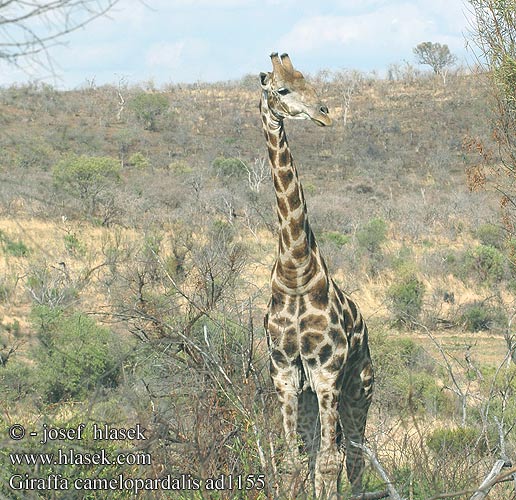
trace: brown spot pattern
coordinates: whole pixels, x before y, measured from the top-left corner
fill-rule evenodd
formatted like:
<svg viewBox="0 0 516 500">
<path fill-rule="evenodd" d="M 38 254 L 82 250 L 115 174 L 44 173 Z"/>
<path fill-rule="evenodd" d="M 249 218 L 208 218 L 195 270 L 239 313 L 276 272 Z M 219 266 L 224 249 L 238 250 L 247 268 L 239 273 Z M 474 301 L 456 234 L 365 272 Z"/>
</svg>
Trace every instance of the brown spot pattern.
<svg viewBox="0 0 516 500">
<path fill-rule="evenodd" d="M 320 332 L 325 331 L 328 325 L 328 320 L 326 316 L 321 314 L 319 315 L 312 314 L 307 316 L 300 321 L 300 327 L 301 331 L 314 330 Z"/>
<path fill-rule="evenodd" d="M 309 333 L 302 336 L 301 341 L 301 352 L 303 356 L 306 356 L 313 353 L 317 347 L 324 339 L 323 335 L 319 333 Z"/>
<path fill-rule="evenodd" d="M 333 348 L 330 344 L 326 344 L 320 349 L 319 356 L 319 360 L 321 364 L 322 365 L 326 364 L 331 357 L 333 353 Z"/>
</svg>

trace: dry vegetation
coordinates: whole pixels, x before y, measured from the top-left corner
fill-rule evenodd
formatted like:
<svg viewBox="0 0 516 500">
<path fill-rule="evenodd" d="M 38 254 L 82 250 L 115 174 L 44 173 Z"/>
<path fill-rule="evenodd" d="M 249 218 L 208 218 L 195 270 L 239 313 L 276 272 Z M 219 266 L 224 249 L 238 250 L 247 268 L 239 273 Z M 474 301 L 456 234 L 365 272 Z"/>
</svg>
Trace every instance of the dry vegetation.
<svg viewBox="0 0 516 500">
<path fill-rule="evenodd" d="M 65 92 L 35 85 L 0 89 L 0 417 L 3 431 L 16 422 L 36 431 L 43 425 L 72 428 L 80 422 L 130 427 L 140 422 L 150 437 L 143 443 L 81 441 L 73 446 L 83 452 L 107 448 L 110 453 L 138 448 L 152 454 L 152 465 L 80 467 L 11 466 L 9 452 L 53 451 L 70 443 L 41 444 L 31 437 L 16 443 L 2 433 L 0 493 L 8 498 L 106 498 L 106 492 L 19 492 L 8 488 L 9 477 L 15 472 L 41 478 L 55 472 L 69 478 L 162 477 L 265 474 L 266 487 L 273 489 L 281 464 L 282 446 L 278 413 L 268 376 L 262 317 L 268 295 L 268 275 L 275 251 L 275 217 L 257 105 L 258 84 L 251 76 L 239 82 L 171 87 L 158 91 L 152 88 L 104 87 Z M 470 190 L 478 154 L 472 146 L 478 136 L 488 136 L 487 94 L 480 76 L 450 75 L 446 83 L 396 70 L 390 80 L 371 79 L 357 73 L 319 74 L 316 78 L 336 124 L 327 130 L 296 122 L 287 123 L 292 151 L 302 178 L 312 224 L 329 266 L 340 285 L 355 297 L 369 321 L 378 386 L 368 428 L 368 441 L 403 497 L 417 500 L 460 491 L 455 498 L 468 498 L 499 458 L 514 458 L 515 369 L 506 355 L 515 294 L 513 265 L 508 258 L 516 247 L 500 228 L 498 195 L 488 190 Z M 153 491 L 142 498 L 202 498 L 202 493 Z M 495 485 L 488 499 L 507 499 L 511 494 L 509 485 Z M 382 480 L 369 468 L 366 483 L 369 490 L 382 488 Z M 238 498 L 238 492 L 222 491 L 211 498 Z M 240 498 L 266 498 L 266 493 L 253 490 Z M 112 498 L 130 498 L 129 491 L 117 491 Z"/>
</svg>

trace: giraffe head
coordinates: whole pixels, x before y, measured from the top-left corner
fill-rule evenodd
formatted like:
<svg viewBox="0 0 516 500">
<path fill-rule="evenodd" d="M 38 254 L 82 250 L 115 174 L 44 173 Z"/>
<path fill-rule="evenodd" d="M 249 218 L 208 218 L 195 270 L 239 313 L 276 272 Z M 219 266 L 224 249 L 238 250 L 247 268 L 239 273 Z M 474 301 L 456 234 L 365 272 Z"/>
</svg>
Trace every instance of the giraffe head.
<svg viewBox="0 0 516 500">
<path fill-rule="evenodd" d="M 279 118 L 310 119 L 320 126 L 327 126 L 331 125 L 328 108 L 322 104 L 314 88 L 305 79 L 301 72 L 295 70 L 288 55 L 283 53 L 279 58 L 278 53 L 271 53 L 273 72 L 260 73 L 260 77 L 262 89 L 266 96 L 269 109 Z"/>
</svg>

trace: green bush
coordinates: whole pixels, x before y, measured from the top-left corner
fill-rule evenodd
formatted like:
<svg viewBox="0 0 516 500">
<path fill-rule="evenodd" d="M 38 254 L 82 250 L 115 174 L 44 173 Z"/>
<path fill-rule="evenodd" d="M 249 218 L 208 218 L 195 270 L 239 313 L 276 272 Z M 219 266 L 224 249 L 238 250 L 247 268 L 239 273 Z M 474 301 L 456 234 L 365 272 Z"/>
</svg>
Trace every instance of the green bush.
<svg viewBox="0 0 516 500">
<path fill-rule="evenodd" d="M 349 243 L 351 239 L 350 236 L 337 231 L 327 231 L 322 234 L 321 240 L 324 242 L 329 242 L 339 247 L 341 247 Z"/>
<path fill-rule="evenodd" d="M 422 368 L 422 363 L 426 364 L 428 356 L 423 347 L 412 340 L 412 339 L 403 337 L 392 340 L 397 353 L 404 366 L 409 368 L 418 370 Z"/>
<path fill-rule="evenodd" d="M 145 129 L 151 131 L 157 131 L 157 118 L 168 111 L 169 107 L 169 103 L 168 99 L 165 95 L 157 93 L 148 93 L 142 92 L 135 97 L 130 101 L 128 106 L 134 113 L 138 121 L 143 124 Z"/>
<path fill-rule="evenodd" d="M 213 162 L 213 167 L 217 175 L 218 176 L 228 178 L 235 177 L 239 177 L 247 174 L 247 169 L 245 163 L 241 160 L 237 158 L 233 158 L 217 157 Z"/>
<path fill-rule="evenodd" d="M 65 248 L 68 253 L 73 256 L 84 256 L 86 253 L 86 248 L 77 237 L 75 233 L 67 233 L 63 238 Z"/>
<path fill-rule="evenodd" d="M 2 329 L 4 330 L 10 334 L 14 335 L 14 337 L 18 337 L 19 338 L 21 334 L 21 327 L 20 322 L 16 319 L 11 323 L 0 323 L 0 332 Z"/>
<path fill-rule="evenodd" d="M 8 283 L 6 278 L 4 277 L 0 277 L 0 302 L 5 302 L 9 299 L 12 294 L 14 290 L 12 286 Z"/>
<path fill-rule="evenodd" d="M 30 250 L 21 240 L 15 241 L 11 240 L 4 232 L 0 231 L 0 243 L 6 255 L 9 255 L 15 257 L 26 257 L 30 254 Z"/>
<path fill-rule="evenodd" d="M 22 399 L 35 390 L 34 388 L 38 381 L 34 377 L 34 370 L 31 366 L 16 359 L 12 360 L 10 359 L 6 365 L 0 369 L 0 394 L 2 395 L 1 399 L 8 401 L 17 401 Z"/>
<path fill-rule="evenodd" d="M 35 350 L 34 357 L 37 363 L 35 370 L 36 379 L 47 402 L 52 403 L 72 399 L 84 399 L 90 391 L 99 386 L 110 387 L 117 385 L 120 371 L 120 365 L 115 354 L 114 336 L 109 330 L 96 324 L 90 317 L 80 313 L 66 314 L 60 310 L 39 306 L 33 309 L 32 320 L 37 330 L 40 344 Z"/>
<path fill-rule="evenodd" d="M 482 245 L 489 246 L 499 249 L 503 248 L 505 237 L 505 233 L 501 227 L 490 223 L 480 225 L 476 230 L 475 235 L 480 241 Z"/>
<path fill-rule="evenodd" d="M 370 338 L 375 372 L 377 397 L 391 412 L 393 408 L 400 414 L 416 411 L 425 411 L 433 415 L 453 413 L 454 409 L 448 396 L 436 382 L 435 365 L 433 361 L 426 352 L 424 348 L 409 338 L 373 333 Z"/>
<path fill-rule="evenodd" d="M 507 239 L 506 239 L 505 243 L 504 252 L 507 257 L 508 261 L 507 260 L 508 269 L 512 278 L 516 278 L 516 238 L 512 237 Z M 513 279 L 511 284 L 514 288 L 514 281 Z"/>
<path fill-rule="evenodd" d="M 417 269 L 415 263 L 413 259 L 413 253 L 411 248 L 406 246 L 402 246 L 391 258 L 391 265 L 396 274 L 405 274 L 408 272 L 415 272 Z"/>
<path fill-rule="evenodd" d="M 428 470 L 428 464 L 424 463 L 424 467 L 417 467 L 423 460 L 418 456 L 419 464 L 402 465 L 395 468 L 392 472 L 392 479 L 403 499 L 404 498 L 410 498 L 416 500 L 421 500 L 429 498 L 434 495 L 436 491 L 441 491 L 445 487 L 444 482 L 441 478 L 429 477 Z M 377 489 L 382 489 L 383 486 Z"/>
<path fill-rule="evenodd" d="M 516 392 L 516 365 L 512 363 L 501 372 L 497 370 L 493 365 L 484 365 L 480 366 L 481 372 L 484 378 L 481 382 L 482 388 L 486 394 L 491 394 L 489 401 L 491 428 L 497 442 L 498 438 L 498 430 L 495 423 L 494 417 L 497 417 L 499 421 L 512 422 L 516 422 L 516 399 L 514 396 Z M 477 418 L 480 420 L 484 416 L 480 413 Z"/>
<path fill-rule="evenodd" d="M 479 437 L 479 433 L 476 429 L 469 427 L 461 427 L 454 429 L 443 428 L 432 431 L 427 437 L 426 442 L 429 449 L 437 455 L 463 455 L 470 452 L 474 449 Z M 481 448 L 481 451 L 486 451 L 485 448 Z"/>
<path fill-rule="evenodd" d="M 366 250 L 371 253 L 377 253 L 380 251 L 381 245 L 385 242 L 387 234 L 387 224 L 382 218 L 373 218 L 361 229 L 357 233 L 357 240 L 361 248 Z"/>
<path fill-rule="evenodd" d="M 127 164 L 143 170 L 149 168 L 151 165 L 151 161 L 140 152 L 135 152 L 137 153 L 132 154 L 127 161 Z"/>
<path fill-rule="evenodd" d="M 474 302 L 466 305 L 462 313 L 459 317 L 459 321 L 467 331 L 474 332 L 493 329 L 493 325 L 506 323 L 506 318 L 504 313 L 498 308 L 494 307 L 483 301 L 479 302 Z"/>
<path fill-rule="evenodd" d="M 181 175 L 188 174 L 192 173 L 194 170 L 189 164 L 183 161 L 174 161 L 169 164 L 167 168 L 169 170 L 175 174 Z"/>
<path fill-rule="evenodd" d="M 466 274 L 481 282 L 497 282 L 503 280 L 505 273 L 505 259 L 502 253 L 495 247 L 488 245 L 480 245 L 466 252 L 464 262 Z"/>
<path fill-rule="evenodd" d="M 409 272 L 400 276 L 397 281 L 390 286 L 387 291 L 387 297 L 390 303 L 390 309 L 394 317 L 395 322 L 399 324 L 409 325 L 413 325 L 418 319 L 422 309 L 425 290 L 424 283 L 419 279 L 415 273 Z"/>
</svg>

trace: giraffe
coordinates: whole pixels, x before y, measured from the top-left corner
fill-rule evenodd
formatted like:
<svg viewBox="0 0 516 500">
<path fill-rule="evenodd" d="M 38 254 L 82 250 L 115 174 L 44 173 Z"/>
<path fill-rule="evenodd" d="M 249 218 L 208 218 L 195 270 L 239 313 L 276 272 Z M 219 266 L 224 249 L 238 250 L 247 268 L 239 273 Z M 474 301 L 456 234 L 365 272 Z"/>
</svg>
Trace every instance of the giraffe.
<svg viewBox="0 0 516 500">
<path fill-rule="evenodd" d="M 294 497 L 308 468 L 317 497 L 330 497 L 337 494 L 345 449 L 347 474 L 354 496 L 361 493 L 364 462 L 361 448 L 350 443 L 362 444 L 368 411 L 372 396 L 373 376 L 366 324 L 355 302 L 340 290 L 330 275 L 309 224 L 306 204 L 297 170 L 294 165 L 284 128 L 284 118 L 309 119 L 321 127 L 331 125 L 328 108 L 321 104 L 315 90 L 293 66 L 288 54 L 271 53 L 273 72 L 260 73 L 261 91 L 260 109 L 276 197 L 279 226 L 278 254 L 271 273 L 271 296 L 264 321 L 270 357 L 270 372 L 280 405 L 286 444 L 285 476 L 288 481 L 290 497 Z"/>
</svg>

